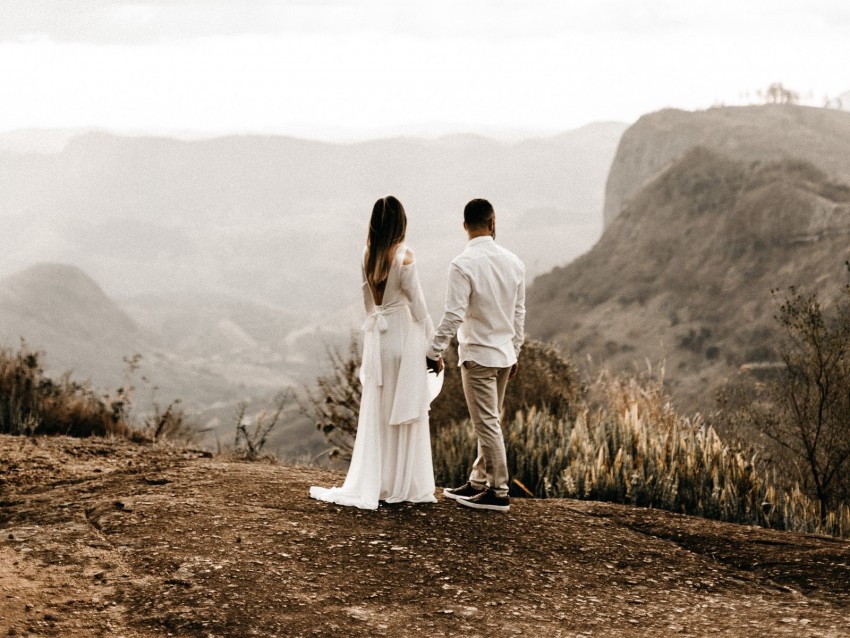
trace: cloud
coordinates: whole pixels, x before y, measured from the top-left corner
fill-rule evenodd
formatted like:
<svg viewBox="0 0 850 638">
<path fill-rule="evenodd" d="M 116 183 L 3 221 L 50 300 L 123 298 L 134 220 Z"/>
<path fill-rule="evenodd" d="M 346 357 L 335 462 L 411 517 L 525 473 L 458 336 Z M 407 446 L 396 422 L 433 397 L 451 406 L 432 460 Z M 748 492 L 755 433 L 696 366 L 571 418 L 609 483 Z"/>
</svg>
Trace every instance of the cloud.
<svg viewBox="0 0 850 638">
<path fill-rule="evenodd" d="M 0 101 L 0 130 L 30 127 L 102 127 L 124 130 L 270 131 L 335 137 L 340 131 L 361 137 L 377 130 L 409 131 L 420 125 L 448 130 L 482 131 L 502 128 L 559 131 L 597 120 L 629 120 L 662 107 L 704 108 L 779 81 L 796 90 L 837 95 L 849 89 L 844 60 L 850 58 L 850 42 L 842 25 L 850 22 L 850 9 L 822 0 L 804 4 L 790 0 L 705 1 L 657 0 L 637 3 L 632 0 L 404 0 L 205 1 L 1 0 L 4 14 L 0 24 L 0 73 L 6 98 Z"/>
<path fill-rule="evenodd" d="M 3 0 L 0 41 L 23 41 L 40 37 L 62 42 L 138 44 L 218 36 L 316 34 L 327 36 L 355 33 L 371 33 L 377 38 L 398 35 L 438 38 L 513 40 L 534 37 L 572 37 L 577 35 L 626 33 L 658 36 L 683 30 L 778 29 L 847 28 L 850 24 L 850 4 L 842 0 L 810 0 L 804 4 L 796 0 L 688 0 L 652 0 L 644 3 L 631 0 L 386 0 L 72 0 Z"/>
</svg>

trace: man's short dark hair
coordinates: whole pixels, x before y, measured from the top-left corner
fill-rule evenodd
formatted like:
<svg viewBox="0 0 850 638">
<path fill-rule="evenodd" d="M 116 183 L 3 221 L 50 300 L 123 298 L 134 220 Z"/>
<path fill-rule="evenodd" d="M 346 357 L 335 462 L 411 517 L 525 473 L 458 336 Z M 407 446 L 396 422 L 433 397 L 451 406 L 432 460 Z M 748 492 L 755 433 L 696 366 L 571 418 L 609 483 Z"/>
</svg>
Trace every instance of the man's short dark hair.
<svg viewBox="0 0 850 638">
<path fill-rule="evenodd" d="M 464 207 L 464 220 L 468 228 L 480 228 L 485 227 L 494 216 L 494 210 L 490 202 L 485 199 L 473 199 Z"/>
</svg>

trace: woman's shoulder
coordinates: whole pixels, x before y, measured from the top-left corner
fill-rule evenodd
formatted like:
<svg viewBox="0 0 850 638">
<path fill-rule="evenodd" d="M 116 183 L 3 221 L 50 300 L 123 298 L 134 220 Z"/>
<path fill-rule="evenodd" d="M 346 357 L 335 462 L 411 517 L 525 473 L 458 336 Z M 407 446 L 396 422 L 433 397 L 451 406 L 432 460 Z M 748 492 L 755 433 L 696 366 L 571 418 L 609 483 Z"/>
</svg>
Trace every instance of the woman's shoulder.
<svg viewBox="0 0 850 638">
<path fill-rule="evenodd" d="M 397 247 L 395 258 L 398 263 L 402 265 L 407 266 L 413 263 L 414 257 L 413 252 L 407 244 L 403 243 Z"/>
</svg>

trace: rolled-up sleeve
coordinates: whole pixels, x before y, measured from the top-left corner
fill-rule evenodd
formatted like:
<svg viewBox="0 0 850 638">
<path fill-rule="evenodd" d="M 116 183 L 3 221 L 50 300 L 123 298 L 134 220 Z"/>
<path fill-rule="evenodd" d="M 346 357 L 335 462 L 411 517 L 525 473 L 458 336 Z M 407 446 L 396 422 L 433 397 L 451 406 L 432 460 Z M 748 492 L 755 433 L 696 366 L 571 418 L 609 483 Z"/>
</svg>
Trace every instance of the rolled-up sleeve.
<svg viewBox="0 0 850 638">
<path fill-rule="evenodd" d="M 427 356 L 432 359 L 437 359 L 449 344 L 456 333 L 466 314 L 472 290 L 471 283 L 467 275 L 463 273 L 457 264 L 453 263 L 450 267 L 445 309 L 443 316 L 434 334 Z"/>
</svg>

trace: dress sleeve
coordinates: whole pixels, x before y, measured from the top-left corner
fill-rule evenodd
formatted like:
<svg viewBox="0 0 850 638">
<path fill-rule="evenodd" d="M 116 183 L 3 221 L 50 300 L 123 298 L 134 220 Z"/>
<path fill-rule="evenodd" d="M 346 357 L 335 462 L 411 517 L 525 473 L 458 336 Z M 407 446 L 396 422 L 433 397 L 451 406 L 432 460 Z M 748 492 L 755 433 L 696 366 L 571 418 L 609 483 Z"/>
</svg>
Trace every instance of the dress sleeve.
<svg viewBox="0 0 850 638">
<path fill-rule="evenodd" d="M 391 410 L 389 424 L 394 425 L 427 419 L 431 399 L 427 371 L 425 364 L 425 354 L 433 332 L 433 324 L 427 309 L 414 262 L 403 265 L 403 252 L 399 262 L 401 290 L 408 302 L 413 322 L 403 343 L 397 378 L 396 387 L 405 390 L 395 392 Z"/>
<path fill-rule="evenodd" d="M 403 291 L 409 302 L 411 313 L 413 320 L 419 322 L 425 320 L 430 320 L 425 302 L 424 296 L 417 273 L 415 261 L 409 264 L 401 266 L 401 286 Z"/>
</svg>

